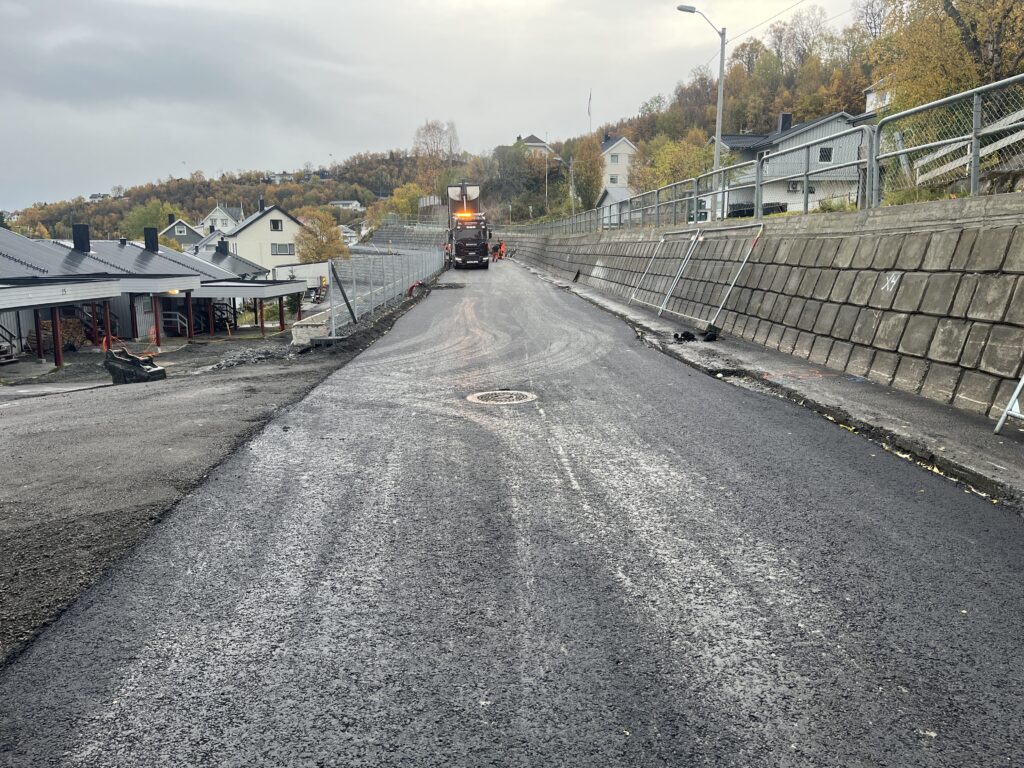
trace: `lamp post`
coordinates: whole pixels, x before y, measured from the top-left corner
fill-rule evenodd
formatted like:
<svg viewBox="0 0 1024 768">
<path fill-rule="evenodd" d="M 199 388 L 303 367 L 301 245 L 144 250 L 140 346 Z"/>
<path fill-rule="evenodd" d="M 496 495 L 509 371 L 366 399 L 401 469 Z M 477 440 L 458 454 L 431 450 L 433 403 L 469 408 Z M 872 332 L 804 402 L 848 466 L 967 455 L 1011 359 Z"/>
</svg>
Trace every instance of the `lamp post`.
<svg viewBox="0 0 1024 768">
<path fill-rule="evenodd" d="M 713 171 L 717 172 L 720 168 L 721 146 L 721 136 L 724 102 L 724 73 L 725 63 L 726 27 L 720 29 L 713 24 L 708 17 L 694 6 L 681 4 L 676 9 L 682 12 L 701 15 L 720 37 L 720 62 L 718 84 Z M 711 213 L 714 218 L 714 208 L 717 204 L 717 194 Z M 695 220 L 697 215 L 695 209 Z"/>
</svg>

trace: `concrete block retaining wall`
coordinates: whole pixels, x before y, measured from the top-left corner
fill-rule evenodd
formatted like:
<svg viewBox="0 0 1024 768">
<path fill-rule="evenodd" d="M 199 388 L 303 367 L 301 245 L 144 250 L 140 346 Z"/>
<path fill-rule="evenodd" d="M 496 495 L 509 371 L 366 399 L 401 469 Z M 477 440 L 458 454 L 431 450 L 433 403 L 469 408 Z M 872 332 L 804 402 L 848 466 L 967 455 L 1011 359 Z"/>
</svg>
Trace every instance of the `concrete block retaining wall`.
<svg viewBox="0 0 1024 768">
<path fill-rule="evenodd" d="M 737 281 L 715 323 L 724 331 L 771 348 L 970 411 L 997 416 L 1019 378 L 1024 357 L 1024 194 L 908 205 L 853 213 L 770 218 L 747 263 L 740 268 L 756 229 L 732 230 L 737 221 L 706 225 L 677 284 L 665 301 L 694 234 L 675 230 L 622 230 L 571 236 L 502 233 L 521 260 L 563 278 L 574 279 L 614 296 L 657 309 L 665 303 L 665 314 L 703 329 L 713 318 L 734 277 Z"/>
</svg>

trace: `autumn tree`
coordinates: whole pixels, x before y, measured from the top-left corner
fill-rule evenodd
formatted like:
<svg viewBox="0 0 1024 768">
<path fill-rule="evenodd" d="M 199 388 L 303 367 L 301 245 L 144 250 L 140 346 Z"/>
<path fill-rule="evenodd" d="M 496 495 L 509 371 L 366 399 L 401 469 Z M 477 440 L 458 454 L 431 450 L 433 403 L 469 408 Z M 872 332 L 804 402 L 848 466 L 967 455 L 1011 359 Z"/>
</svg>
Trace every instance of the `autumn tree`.
<svg viewBox="0 0 1024 768">
<path fill-rule="evenodd" d="M 171 204 L 152 198 L 145 203 L 132 208 L 124 218 L 122 222 L 122 234 L 130 238 L 142 238 L 145 229 L 151 227 L 161 230 L 167 226 L 168 213 L 178 219 L 179 215 Z"/>
<path fill-rule="evenodd" d="M 907 107 L 923 103 L 975 87 L 979 82 L 978 67 L 963 46 L 958 30 L 945 11 L 942 0 L 886 0 L 888 8 L 883 35 L 872 45 L 871 58 L 876 70 L 883 74 L 895 107 Z"/>
<path fill-rule="evenodd" d="M 444 168 L 450 168 L 461 153 L 457 132 L 453 122 L 444 123 L 438 120 L 428 120 L 415 131 L 413 142 L 413 154 L 416 159 L 417 175 L 417 182 L 421 187 L 435 193 L 439 192 Z"/>
<path fill-rule="evenodd" d="M 348 258 L 350 254 L 349 250 L 342 240 L 340 231 L 334 217 L 330 212 L 318 207 L 299 208 L 295 213 L 304 226 L 295 237 L 297 255 L 301 263 L 318 263 L 337 258 Z"/>
<path fill-rule="evenodd" d="M 662 134 L 649 142 L 642 142 L 630 165 L 630 183 L 636 190 L 649 190 L 694 177 L 709 170 L 713 163 L 713 147 L 708 145 L 706 136 L 698 129 L 694 129 L 686 138 L 674 141 Z"/>
<path fill-rule="evenodd" d="M 575 189 L 583 209 L 586 210 L 594 208 L 602 187 L 604 164 L 600 144 L 596 137 L 588 136 L 577 143 L 573 154 Z"/>
</svg>

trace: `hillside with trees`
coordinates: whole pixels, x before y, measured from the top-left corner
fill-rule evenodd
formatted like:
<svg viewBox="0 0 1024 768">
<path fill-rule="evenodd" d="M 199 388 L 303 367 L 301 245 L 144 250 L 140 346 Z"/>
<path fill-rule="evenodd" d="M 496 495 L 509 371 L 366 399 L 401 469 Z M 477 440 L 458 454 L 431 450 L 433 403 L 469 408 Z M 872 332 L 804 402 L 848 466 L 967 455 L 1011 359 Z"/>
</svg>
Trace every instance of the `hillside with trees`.
<svg viewBox="0 0 1024 768">
<path fill-rule="evenodd" d="M 240 172 L 209 180 L 201 174 L 113 191 L 109 199 L 40 204 L 21 212 L 14 228 L 33 236 L 69 237 L 72 221 L 88 222 L 99 237 L 140 236 L 142 226 L 165 226 L 168 212 L 196 222 L 219 202 L 255 210 L 260 196 L 287 209 L 322 206 L 334 199 L 356 199 L 372 206 L 369 218 L 378 222 L 387 212 L 416 217 L 421 211 L 420 200 L 437 195 L 443 202 L 446 185 L 466 178 L 483 184 L 485 205 L 494 220 L 509 221 L 558 217 L 593 206 L 600 191 L 602 170 L 599 143 L 604 136 L 627 137 L 639 148 L 630 171 L 632 187 L 641 191 L 691 177 L 711 169 L 713 152 L 709 142 L 715 126 L 717 74 L 701 65 L 669 95 L 656 94 L 642 103 L 636 114 L 602 126 L 594 134 L 551 142 L 557 158 L 534 153 L 519 139 L 478 157 L 462 150 L 454 123 L 428 120 L 413 135 L 411 149 L 361 153 L 329 167 L 303 169 L 280 178 L 264 172 Z M 871 85 L 891 96 L 890 110 L 923 103 L 1024 71 L 1024 1 L 1006 0 L 860 0 L 852 7 L 852 23 L 836 28 L 820 6 L 808 6 L 731 45 L 725 73 L 724 133 L 768 133 L 775 129 L 780 112 L 792 113 L 794 123 L 841 111 L 856 115 L 865 111 L 865 90 Z"/>
</svg>

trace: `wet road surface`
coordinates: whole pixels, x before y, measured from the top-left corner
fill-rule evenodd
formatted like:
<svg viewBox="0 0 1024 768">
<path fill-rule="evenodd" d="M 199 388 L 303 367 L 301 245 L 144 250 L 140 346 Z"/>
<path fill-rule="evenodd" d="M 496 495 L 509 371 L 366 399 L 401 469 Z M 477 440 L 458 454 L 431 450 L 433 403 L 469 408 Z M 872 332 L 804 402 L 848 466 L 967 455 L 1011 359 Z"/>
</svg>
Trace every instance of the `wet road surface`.
<svg viewBox="0 0 1024 768">
<path fill-rule="evenodd" d="M 628 326 L 505 261 L 486 271 L 448 273 L 465 288 L 434 291 L 383 339 L 321 385 L 211 474 L 144 542 L 0 675 L 0 766 L 997 766 L 1024 762 L 1022 629 L 1024 529 L 1019 518 L 789 403 L 708 378 L 642 345 Z M 505 388 L 536 393 L 536 401 L 506 406 L 470 404 L 469 393 Z"/>
</svg>

